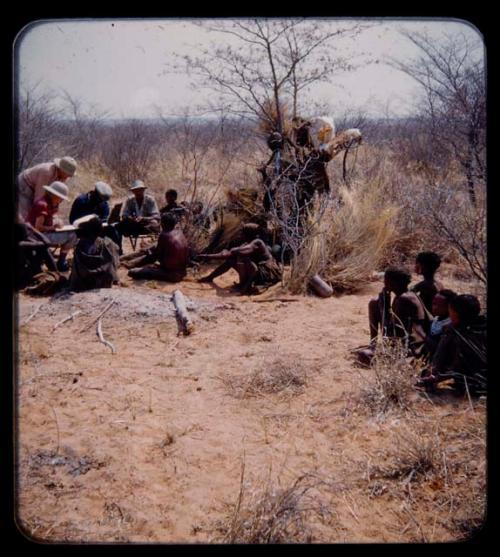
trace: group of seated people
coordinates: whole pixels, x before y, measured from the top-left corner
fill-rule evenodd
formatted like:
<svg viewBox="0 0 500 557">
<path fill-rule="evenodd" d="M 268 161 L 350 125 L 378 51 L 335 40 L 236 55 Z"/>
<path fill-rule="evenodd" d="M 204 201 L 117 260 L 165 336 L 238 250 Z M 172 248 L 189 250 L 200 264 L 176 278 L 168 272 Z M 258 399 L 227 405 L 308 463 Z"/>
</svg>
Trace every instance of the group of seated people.
<svg viewBox="0 0 500 557">
<path fill-rule="evenodd" d="M 76 162 L 69 156 L 25 170 L 18 178 L 19 216 L 16 226 L 18 273 L 17 288 L 25 288 L 42 270 L 42 265 L 56 275 L 70 270 L 67 261 L 67 253 L 73 248 L 73 260 L 68 283 L 73 291 L 110 287 L 118 282 L 118 266 L 123 263 L 132 278 L 179 282 L 185 278 L 193 257 L 188 242 L 178 222 L 190 211 L 195 217 L 201 214 L 198 207 L 190 208 L 177 202 L 177 191 L 170 189 L 165 194 L 166 203 L 160 210 L 153 196 L 146 193 L 147 188 L 142 180 L 135 180 L 130 187 L 131 194 L 119 208 L 119 218 L 111 222 L 109 201 L 113 193 L 109 185 L 101 181 L 95 183 L 92 190 L 77 197 L 71 206 L 69 221 L 77 230 L 61 230 L 63 224 L 57 217 L 60 204 L 69 199 L 66 180 L 75 173 Z M 445 379 L 453 378 L 456 387 L 472 391 L 480 389 L 485 380 L 486 321 L 477 298 L 469 294 L 458 295 L 434 278 L 442 260 L 435 252 L 420 252 L 415 259 L 415 272 L 424 278 L 410 289 L 411 273 L 405 268 L 388 267 L 384 274 L 384 288 L 368 305 L 370 345 L 356 351 L 360 363 L 369 366 L 377 352 L 379 333 L 384 337 L 400 339 L 405 342 L 410 356 L 423 359 L 426 365 L 418 386 L 430 389 Z M 253 293 L 258 285 L 269 286 L 282 280 L 282 269 L 276 259 L 276 253 L 267 243 L 266 231 L 256 223 L 242 225 L 240 245 L 219 252 L 195 255 L 196 260 L 222 260 L 221 264 L 198 282 L 208 283 L 234 268 L 240 279 L 235 288 L 241 294 Z M 140 254 L 122 257 L 122 237 L 158 233 L 156 245 Z M 61 248 L 57 263 L 50 248 Z M 54 179 L 48 184 L 39 184 L 46 179 Z"/>
<path fill-rule="evenodd" d="M 441 263 L 440 257 L 434 252 L 421 252 L 416 256 L 415 273 L 423 275 L 423 279 L 410 289 L 411 273 L 405 268 L 388 267 L 384 274 L 384 287 L 377 297 L 370 300 L 368 307 L 370 346 L 356 351 L 359 362 L 368 366 L 376 355 L 379 331 L 384 338 L 396 338 L 406 343 L 409 356 L 423 360 L 425 366 L 417 385 L 431 391 L 442 381 L 453 379 L 453 386 L 460 391 L 482 392 L 486 384 L 486 317 L 482 315 L 479 300 L 471 294 L 458 295 L 453 290 L 446 289 L 434 276 Z"/>
<path fill-rule="evenodd" d="M 121 261 L 129 270 L 128 275 L 136 279 L 150 279 L 177 282 L 185 278 L 192 254 L 187 240 L 178 224 L 184 215 L 192 214 L 194 221 L 204 227 L 203 204 L 179 204 L 177 191 L 171 188 L 165 192 L 165 204 L 160 210 L 154 197 L 146 192 L 147 187 L 142 180 L 135 180 L 130 187 L 131 196 L 112 210 L 119 209 L 119 218 L 112 218 L 109 201 L 113 194 L 112 188 L 103 181 L 96 182 L 92 190 L 77 196 L 70 209 L 69 223 L 76 228 L 65 227 L 58 217 L 59 205 L 68 199 L 69 190 L 65 182 L 76 171 L 76 162 L 69 156 L 50 163 L 43 163 L 25 171 L 18 177 L 18 194 L 20 199 L 17 226 L 18 260 L 18 288 L 24 288 L 41 270 L 44 263 L 49 271 L 63 273 L 70 270 L 67 261 L 67 253 L 73 248 L 73 262 L 68 285 L 75 290 L 104 287 L 118 282 L 117 269 Z M 205 254 L 203 258 L 224 259 L 224 263 L 201 281 L 208 283 L 233 267 L 241 278 L 238 286 L 242 293 L 247 293 L 257 284 L 268 285 L 281 280 L 281 270 L 267 245 L 259 238 L 260 228 L 257 224 L 248 224 L 242 227 L 242 245 L 216 254 Z M 140 255 L 123 256 L 122 243 L 123 236 L 158 235 L 157 244 Z M 39 182 L 48 179 L 49 175 L 58 179 L 39 187 Z M 56 263 L 51 248 L 59 247 L 60 253 Z M 67 174 L 59 173 L 58 164 L 65 167 Z"/>
</svg>

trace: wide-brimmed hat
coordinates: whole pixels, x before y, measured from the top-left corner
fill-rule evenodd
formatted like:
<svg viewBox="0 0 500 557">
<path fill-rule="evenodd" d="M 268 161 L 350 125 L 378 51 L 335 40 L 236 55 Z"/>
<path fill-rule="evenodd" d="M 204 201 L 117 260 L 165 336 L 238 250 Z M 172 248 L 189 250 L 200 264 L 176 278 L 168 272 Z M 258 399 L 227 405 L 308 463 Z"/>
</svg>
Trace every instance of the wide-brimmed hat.
<svg viewBox="0 0 500 557">
<path fill-rule="evenodd" d="M 63 182 L 57 181 L 53 181 L 49 186 L 42 186 L 47 191 L 60 198 L 64 200 L 69 200 L 68 195 L 69 191 L 67 186 Z"/>
<path fill-rule="evenodd" d="M 102 199 L 109 199 L 112 195 L 112 188 L 106 183 L 102 181 L 97 181 L 94 185 L 95 190 Z"/>
<path fill-rule="evenodd" d="M 71 177 L 76 173 L 77 164 L 74 158 L 67 156 L 63 157 L 54 159 L 54 162 L 57 168 L 58 168 L 66 174 Z"/>
<path fill-rule="evenodd" d="M 147 189 L 147 188 L 142 180 L 135 180 L 130 188 L 130 191 L 141 189 Z"/>
</svg>

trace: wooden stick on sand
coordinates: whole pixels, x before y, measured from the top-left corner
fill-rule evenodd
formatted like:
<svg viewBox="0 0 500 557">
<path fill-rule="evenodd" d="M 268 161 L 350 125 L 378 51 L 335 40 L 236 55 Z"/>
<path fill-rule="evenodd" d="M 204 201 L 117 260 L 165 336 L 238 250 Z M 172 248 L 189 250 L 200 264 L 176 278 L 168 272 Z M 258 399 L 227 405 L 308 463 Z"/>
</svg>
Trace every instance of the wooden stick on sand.
<svg viewBox="0 0 500 557">
<path fill-rule="evenodd" d="M 56 323 L 53 328 L 52 331 L 53 332 L 61 325 L 70 320 L 73 320 L 74 317 L 83 312 L 80 310 L 77 311 L 72 313 L 71 315 Z"/>
<path fill-rule="evenodd" d="M 186 304 L 184 296 L 181 291 L 177 289 L 173 292 L 172 296 L 172 300 L 176 309 L 176 316 L 180 331 L 182 331 L 184 335 L 188 335 L 194 330 L 194 325 L 191 320 L 189 316 L 187 311 Z"/>
<path fill-rule="evenodd" d="M 111 307 L 115 302 L 113 299 L 100 314 L 93 320 L 88 324 L 83 327 L 83 328 L 79 330 L 80 333 L 85 331 L 89 328 L 101 318 Z"/>
<path fill-rule="evenodd" d="M 110 342 L 104 339 L 102 331 L 102 322 L 101 318 L 99 318 L 96 329 L 96 333 L 100 341 L 101 342 L 106 345 L 110 348 L 113 354 L 117 352 L 116 351 L 113 344 Z"/>
</svg>

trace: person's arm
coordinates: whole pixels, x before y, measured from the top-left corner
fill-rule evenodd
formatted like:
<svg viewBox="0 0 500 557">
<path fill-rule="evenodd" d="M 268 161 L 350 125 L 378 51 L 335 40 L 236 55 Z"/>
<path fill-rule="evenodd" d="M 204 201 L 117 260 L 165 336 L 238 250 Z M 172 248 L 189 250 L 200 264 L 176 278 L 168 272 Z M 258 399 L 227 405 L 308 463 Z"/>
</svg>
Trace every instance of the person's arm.
<svg viewBox="0 0 500 557">
<path fill-rule="evenodd" d="M 46 215 L 42 214 L 36 218 L 35 224 L 35 228 L 39 231 L 43 233 L 44 232 L 50 232 L 55 230 L 56 229 L 54 225 L 47 226 L 44 224 L 45 218 Z"/>
<path fill-rule="evenodd" d="M 251 255 L 258 251 L 266 252 L 266 247 L 262 240 L 256 239 L 249 243 L 242 246 L 231 249 L 230 251 L 232 255 L 241 255 L 246 256 Z"/>
<path fill-rule="evenodd" d="M 122 219 L 127 219 L 137 215 L 132 215 L 132 205 L 133 199 L 128 199 L 123 203 L 120 215 Z"/>
<path fill-rule="evenodd" d="M 102 223 L 107 222 L 108 219 L 110 214 L 110 209 L 109 204 L 105 201 L 99 205 L 98 210 L 98 215 Z"/>
<path fill-rule="evenodd" d="M 231 251 L 229 250 L 221 250 L 223 251 L 217 253 L 211 254 L 199 254 L 196 256 L 197 258 L 210 259 L 227 259 L 232 256 L 231 255 Z"/>
</svg>

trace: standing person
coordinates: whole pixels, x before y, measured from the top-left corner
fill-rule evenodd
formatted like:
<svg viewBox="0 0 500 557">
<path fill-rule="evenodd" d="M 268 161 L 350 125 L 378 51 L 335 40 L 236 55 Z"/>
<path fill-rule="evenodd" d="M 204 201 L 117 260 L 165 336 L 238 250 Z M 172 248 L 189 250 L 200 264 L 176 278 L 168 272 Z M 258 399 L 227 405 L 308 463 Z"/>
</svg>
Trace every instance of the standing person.
<svg viewBox="0 0 500 557">
<path fill-rule="evenodd" d="M 27 217 L 27 222 L 44 235 L 49 241 L 51 246 L 60 246 L 60 253 L 57 264 L 57 271 L 64 272 L 70 269 L 66 260 L 68 252 L 76 243 L 76 235 L 72 232 L 55 232 L 62 226 L 54 224 L 54 217 L 58 211 L 60 203 L 64 200 L 68 201 L 68 187 L 62 182 L 55 181 L 48 186 L 42 186 L 45 192 L 42 198 L 38 199 L 32 207 Z"/>
<path fill-rule="evenodd" d="M 431 251 L 424 252 L 420 252 L 416 257 L 415 266 L 415 272 L 423 276 L 425 278 L 411 288 L 411 291 L 415 292 L 420 298 L 429 312 L 432 312 L 432 305 L 433 299 L 437 292 L 443 289 L 443 286 L 441 282 L 435 279 L 435 274 L 441 263 L 441 259 L 439 255 Z"/>
<path fill-rule="evenodd" d="M 162 231 L 158 239 L 157 246 L 149 251 L 149 253 L 137 259 L 129 261 L 127 265 L 130 269 L 128 275 L 135 279 L 147 279 L 160 280 L 170 282 L 180 282 L 186 275 L 186 270 L 189 257 L 189 248 L 187 240 L 181 230 L 176 227 L 177 221 L 175 217 L 172 213 L 167 212 L 162 215 L 161 219 Z"/>
<path fill-rule="evenodd" d="M 160 229 L 160 213 L 154 197 L 145 193 L 146 187 L 143 181 L 139 180 L 135 180 L 130 189 L 133 195 L 126 200 L 121 209 L 121 220 L 117 227 L 121 234 L 125 236 L 137 236 L 144 234 L 157 233 Z"/>
<path fill-rule="evenodd" d="M 72 157 L 66 156 L 61 158 L 57 158 L 52 162 L 42 163 L 22 171 L 18 176 L 17 182 L 18 208 L 17 208 L 19 220 L 22 222 L 26 221 L 28 215 L 35 201 L 42 197 L 45 193 L 43 187 L 56 181 L 64 183 L 71 177 L 75 175 L 77 163 Z"/>
</svg>

